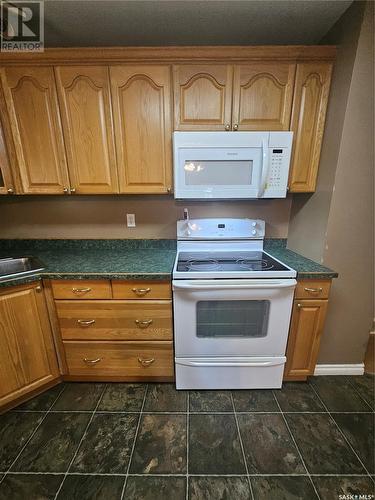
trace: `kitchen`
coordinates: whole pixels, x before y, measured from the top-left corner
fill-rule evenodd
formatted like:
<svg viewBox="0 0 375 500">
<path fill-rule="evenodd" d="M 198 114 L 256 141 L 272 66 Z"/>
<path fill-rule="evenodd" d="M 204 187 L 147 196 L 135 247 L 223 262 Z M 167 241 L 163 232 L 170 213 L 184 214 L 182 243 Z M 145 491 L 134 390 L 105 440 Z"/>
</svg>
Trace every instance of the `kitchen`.
<svg viewBox="0 0 375 500">
<path fill-rule="evenodd" d="M 100 2 L 75 2 L 75 8 L 59 2 L 45 2 L 46 48 L 41 52 L 0 52 L 0 185 L 0 347 L 0 499 L 35 498 L 244 498 L 334 498 L 346 495 L 374 495 L 374 472 L 373 281 L 373 187 L 372 56 L 373 2 L 256 2 L 158 2 L 110 2 L 110 14 Z M 198 29 L 219 15 L 231 14 L 235 26 L 227 33 Z M 110 23 L 95 44 L 88 28 L 105 14 Z M 264 31 L 286 13 L 290 18 L 287 32 Z M 74 18 L 87 17 L 85 28 L 74 34 Z M 254 33 L 240 20 L 254 18 Z"/>
</svg>

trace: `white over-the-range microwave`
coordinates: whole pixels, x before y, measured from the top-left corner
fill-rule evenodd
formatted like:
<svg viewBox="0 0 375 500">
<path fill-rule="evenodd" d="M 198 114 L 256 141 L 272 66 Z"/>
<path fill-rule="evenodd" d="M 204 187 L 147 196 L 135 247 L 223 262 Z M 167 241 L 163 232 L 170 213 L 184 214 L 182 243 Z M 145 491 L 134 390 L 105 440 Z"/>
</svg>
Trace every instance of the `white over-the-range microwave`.
<svg viewBox="0 0 375 500">
<path fill-rule="evenodd" d="M 174 132 L 173 137 L 174 161 L 174 195 L 176 199 L 245 199 L 268 198 L 286 198 L 293 132 Z"/>
</svg>

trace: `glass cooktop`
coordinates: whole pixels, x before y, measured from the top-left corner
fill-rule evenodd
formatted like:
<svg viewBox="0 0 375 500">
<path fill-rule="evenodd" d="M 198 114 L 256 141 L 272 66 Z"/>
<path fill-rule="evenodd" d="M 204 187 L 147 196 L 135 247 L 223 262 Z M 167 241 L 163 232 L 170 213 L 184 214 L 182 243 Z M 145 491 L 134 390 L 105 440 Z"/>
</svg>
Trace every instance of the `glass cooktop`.
<svg viewBox="0 0 375 500">
<path fill-rule="evenodd" d="M 180 252 L 178 257 L 177 268 L 177 272 L 196 272 L 245 271 L 286 271 L 290 269 L 274 259 L 269 255 L 261 251 L 245 251 L 239 252 L 235 252 Z"/>
</svg>

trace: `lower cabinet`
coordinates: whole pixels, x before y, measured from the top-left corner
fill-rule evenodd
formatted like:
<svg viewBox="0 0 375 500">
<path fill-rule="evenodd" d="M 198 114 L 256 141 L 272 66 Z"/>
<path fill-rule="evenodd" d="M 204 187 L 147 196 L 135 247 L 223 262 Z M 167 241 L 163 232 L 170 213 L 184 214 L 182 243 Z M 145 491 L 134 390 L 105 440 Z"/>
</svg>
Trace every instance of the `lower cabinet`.
<svg viewBox="0 0 375 500">
<path fill-rule="evenodd" d="M 42 287 L 39 282 L 26 285 L 0 289 L 0 408 L 9 406 L 13 401 L 25 399 L 28 394 L 33 395 L 44 387 L 48 387 L 59 380 L 60 376 L 56 356 L 54 344 Z"/>
<path fill-rule="evenodd" d="M 115 281 L 104 280 L 83 282 L 75 281 L 52 281 L 52 286 L 61 338 L 66 370 L 64 380 L 109 381 L 173 381 L 174 375 L 173 333 L 171 289 L 171 282 L 133 281 Z"/>
<path fill-rule="evenodd" d="M 326 280 L 316 281 L 303 280 L 298 282 L 295 293 L 286 355 L 287 359 L 284 374 L 284 380 L 306 380 L 308 376 L 313 375 L 315 368 L 328 305 L 328 298 L 330 287 L 330 281 Z"/>
<path fill-rule="evenodd" d="M 65 341 L 64 345 L 69 376 L 90 380 L 103 380 L 116 379 L 125 381 L 148 380 L 155 378 L 159 380 L 170 380 L 174 375 L 172 342 L 131 342 L 101 342 L 97 341 L 85 342 Z"/>
</svg>

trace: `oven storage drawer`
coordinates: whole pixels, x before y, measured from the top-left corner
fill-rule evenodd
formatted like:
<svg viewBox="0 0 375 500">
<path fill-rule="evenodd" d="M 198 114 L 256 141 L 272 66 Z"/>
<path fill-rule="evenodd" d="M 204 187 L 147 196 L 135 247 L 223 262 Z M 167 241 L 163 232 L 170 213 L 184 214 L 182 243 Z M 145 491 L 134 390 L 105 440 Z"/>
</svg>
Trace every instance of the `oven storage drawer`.
<svg viewBox="0 0 375 500">
<path fill-rule="evenodd" d="M 176 378 L 176 389 L 255 389 L 280 388 L 282 384 L 282 376 L 286 359 L 285 355 L 276 357 L 242 357 L 192 358 L 175 358 Z"/>
</svg>

